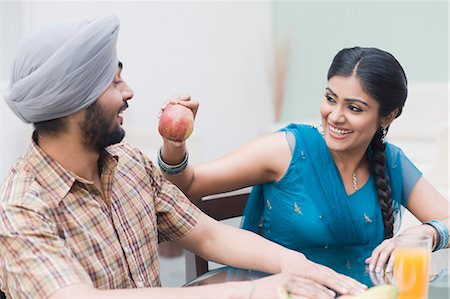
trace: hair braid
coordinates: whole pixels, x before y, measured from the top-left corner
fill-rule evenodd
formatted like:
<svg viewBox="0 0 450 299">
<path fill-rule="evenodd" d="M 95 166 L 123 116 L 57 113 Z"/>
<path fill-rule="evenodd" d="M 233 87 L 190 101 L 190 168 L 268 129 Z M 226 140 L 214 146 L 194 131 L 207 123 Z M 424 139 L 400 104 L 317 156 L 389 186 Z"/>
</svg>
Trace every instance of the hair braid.
<svg viewBox="0 0 450 299">
<path fill-rule="evenodd" d="M 375 48 L 352 47 L 341 50 L 334 58 L 327 75 L 328 80 L 334 76 L 341 76 L 348 77 L 355 76 L 360 80 L 362 89 L 375 100 L 379 103 L 378 120 L 380 122 L 392 112 L 397 109 L 396 117 L 400 116 L 408 93 L 406 75 L 401 65 L 393 55 L 385 51 Z M 392 238 L 394 217 L 393 219 L 392 194 L 389 179 L 386 174 L 386 153 L 385 155 L 386 145 L 381 142 L 382 130 L 377 130 L 370 144 L 373 153 L 371 165 L 376 184 L 376 190 L 378 199 L 382 212 L 385 234 L 385 238 Z"/>
<path fill-rule="evenodd" d="M 374 136 L 371 142 L 371 146 L 373 153 L 372 164 L 372 168 L 375 178 L 376 185 L 378 198 L 379 203 L 381 207 L 384 226 L 384 231 L 385 239 L 393 237 L 393 223 L 394 223 L 392 202 L 391 189 L 389 183 L 389 179 L 385 172 L 386 162 L 386 153 L 385 155 L 386 144 L 383 143 L 381 139 L 382 135 L 382 131 L 380 128 Z"/>
</svg>

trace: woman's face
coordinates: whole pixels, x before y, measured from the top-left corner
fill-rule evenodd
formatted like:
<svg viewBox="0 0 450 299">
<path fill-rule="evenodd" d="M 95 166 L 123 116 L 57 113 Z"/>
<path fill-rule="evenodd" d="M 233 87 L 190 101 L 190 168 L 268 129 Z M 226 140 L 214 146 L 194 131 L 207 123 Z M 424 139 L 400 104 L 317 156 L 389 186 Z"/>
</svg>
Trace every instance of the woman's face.
<svg viewBox="0 0 450 299">
<path fill-rule="evenodd" d="M 380 120 L 378 116 L 379 104 L 362 89 L 359 79 L 354 76 L 349 77 L 335 76 L 328 81 L 328 85 L 325 92 L 325 96 L 320 105 L 320 110 L 324 132 L 324 137 L 329 150 L 342 152 L 355 153 L 365 152 L 369 144 L 380 125 Z"/>
</svg>

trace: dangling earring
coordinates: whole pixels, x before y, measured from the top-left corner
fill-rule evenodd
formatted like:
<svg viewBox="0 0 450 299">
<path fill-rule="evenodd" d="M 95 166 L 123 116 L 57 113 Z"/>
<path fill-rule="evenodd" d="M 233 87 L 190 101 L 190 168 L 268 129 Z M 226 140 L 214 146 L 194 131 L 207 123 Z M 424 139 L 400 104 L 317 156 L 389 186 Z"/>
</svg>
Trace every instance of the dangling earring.
<svg viewBox="0 0 450 299">
<path fill-rule="evenodd" d="M 386 144 L 387 140 L 387 137 L 386 137 L 388 130 L 385 128 L 383 128 L 382 131 L 381 142 L 384 144 Z"/>
</svg>

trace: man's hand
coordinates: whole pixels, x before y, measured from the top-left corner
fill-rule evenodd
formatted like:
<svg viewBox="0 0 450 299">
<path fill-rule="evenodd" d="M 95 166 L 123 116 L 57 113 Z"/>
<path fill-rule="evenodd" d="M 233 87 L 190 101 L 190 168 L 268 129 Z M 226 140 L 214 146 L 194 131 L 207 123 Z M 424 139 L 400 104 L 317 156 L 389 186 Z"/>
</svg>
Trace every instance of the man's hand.
<svg viewBox="0 0 450 299">
<path fill-rule="evenodd" d="M 303 254 L 293 251 L 291 251 L 282 257 L 282 273 L 286 273 L 305 278 L 305 279 L 314 281 L 316 283 L 327 287 L 341 294 L 357 294 L 367 289 L 368 287 L 351 278 L 342 274 L 340 274 L 329 268 L 310 261 Z"/>
<path fill-rule="evenodd" d="M 250 297 L 251 298 L 277 298 L 281 299 L 306 298 L 321 298 L 326 299 L 335 297 L 335 293 L 327 288 L 312 280 L 300 276 L 300 275 L 286 273 L 282 273 L 259 279 L 254 281 L 254 289 Z"/>
</svg>

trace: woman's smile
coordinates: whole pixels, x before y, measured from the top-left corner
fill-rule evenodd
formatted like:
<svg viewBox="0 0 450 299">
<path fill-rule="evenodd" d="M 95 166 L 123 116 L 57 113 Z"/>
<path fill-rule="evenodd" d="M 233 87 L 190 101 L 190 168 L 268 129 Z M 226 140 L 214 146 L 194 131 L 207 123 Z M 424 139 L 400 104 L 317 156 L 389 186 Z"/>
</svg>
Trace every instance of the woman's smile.
<svg viewBox="0 0 450 299">
<path fill-rule="evenodd" d="M 354 131 L 347 129 L 339 128 L 329 124 L 328 127 L 330 134 L 330 136 L 339 139 L 344 139 L 350 136 Z"/>
</svg>

